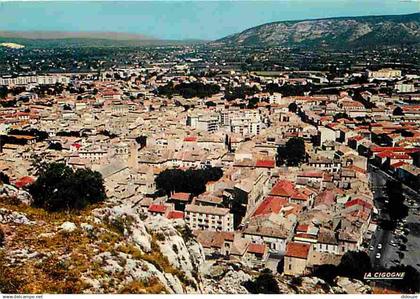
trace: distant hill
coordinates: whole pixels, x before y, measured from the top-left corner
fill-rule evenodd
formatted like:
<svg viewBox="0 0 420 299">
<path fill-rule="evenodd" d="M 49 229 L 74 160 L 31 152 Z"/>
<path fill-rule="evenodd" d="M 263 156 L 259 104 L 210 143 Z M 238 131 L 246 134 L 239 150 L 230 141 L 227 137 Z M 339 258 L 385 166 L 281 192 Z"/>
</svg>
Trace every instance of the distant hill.
<svg viewBox="0 0 420 299">
<path fill-rule="evenodd" d="M 335 48 L 354 47 L 386 46 L 404 44 L 420 44 L 420 13 L 404 15 L 372 16 L 331 18 L 295 21 L 284 21 L 269 23 L 248 29 L 240 33 L 234 34 L 213 42 L 214 45 L 251 46 L 304 46 L 313 47 L 326 46 Z"/>
<path fill-rule="evenodd" d="M 148 36 L 139 34 L 126 33 L 120 32 L 70 32 L 48 31 L 0 31 L 0 42 L 10 42 L 22 44 L 26 47 L 46 47 L 50 48 L 57 47 L 87 47 L 91 46 L 108 47 L 140 46 L 194 44 L 204 42 L 197 40 L 163 40 Z"/>
</svg>

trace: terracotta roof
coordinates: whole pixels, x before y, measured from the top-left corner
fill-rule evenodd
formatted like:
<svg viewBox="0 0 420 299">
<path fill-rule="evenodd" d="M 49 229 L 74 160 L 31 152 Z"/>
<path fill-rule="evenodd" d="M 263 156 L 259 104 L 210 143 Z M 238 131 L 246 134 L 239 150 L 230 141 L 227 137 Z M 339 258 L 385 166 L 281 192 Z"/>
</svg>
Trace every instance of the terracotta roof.
<svg viewBox="0 0 420 299">
<path fill-rule="evenodd" d="M 167 206 L 155 204 L 154 204 L 150 205 L 150 206 L 148 210 L 149 212 L 164 213 L 166 211 L 167 207 Z"/>
<path fill-rule="evenodd" d="M 296 229 L 297 232 L 307 232 L 309 227 L 309 225 L 298 225 Z"/>
<path fill-rule="evenodd" d="M 345 203 L 345 207 L 347 208 L 355 205 L 359 205 L 363 207 L 365 207 L 369 209 L 372 209 L 372 205 L 369 203 L 359 198 L 358 198 L 351 200 Z"/>
<path fill-rule="evenodd" d="M 196 142 L 198 138 L 195 136 L 189 136 L 184 138 L 184 142 Z"/>
<path fill-rule="evenodd" d="M 183 219 L 184 217 L 184 213 L 181 211 L 171 211 L 167 214 L 166 218 L 171 219 Z"/>
<path fill-rule="evenodd" d="M 256 167 L 269 168 L 274 168 L 275 166 L 275 161 L 273 160 L 257 160 L 256 165 Z"/>
<path fill-rule="evenodd" d="M 285 180 L 280 180 L 275 184 L 270 193 L 271 196 L 275 196 L 290 197 L 296 192 L 294 185 L 292 182 Z"/>
<path fill-rule="evenodd" d="M 285 256 L 290 257 L 305 259 L 307 259 L 310 248 L 310 245 L 308 244 L 299 243 L 295 242 L 291 242 L 289 243 L 288 243 L 286 248 L 286 252 Z"/>
<path fill-rule="evenodd" d="M 258 244 L 250 243 L 247 251 L 250 253 L 259 254 L 263 255 L 264 254 L 266 249 L 266 245 L 264 244 Z"/>
<path fill-rule="evenodd" d="M 15 186 L 19 188 L 21 188 L 31 184 L 35 181 L 32 177 L 26 176 L 25 176 L 21 178 L 14 183 Z"/>
<path fill-rule="evenodd" d="M 263 200 L 263 201 L 259 206 L 254 213 L 254 216 L 256 216 L 268 214 L 273 213 L 278 214 L 284 205 L 288 203 L 287 199 L 286 199 L 270 196 Z"/>
<path fill-rule="evenodd" d="M 191 194 L 189 193 L 181 192 L 177 192 L 172 194 L 171 199 L 177 200 L 180 201 L 189 201 Z"/>
</svg>

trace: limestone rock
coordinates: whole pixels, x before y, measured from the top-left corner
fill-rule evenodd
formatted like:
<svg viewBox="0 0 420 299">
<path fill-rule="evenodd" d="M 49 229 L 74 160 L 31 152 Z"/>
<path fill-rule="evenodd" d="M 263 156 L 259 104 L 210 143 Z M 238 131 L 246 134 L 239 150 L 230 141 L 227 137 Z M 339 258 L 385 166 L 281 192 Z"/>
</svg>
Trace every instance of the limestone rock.
<svg viewBox="0 0 420 299">
<path fill-rule="evenodd" d="M 72 232 L 76 230 L 77 228 L 76 224 L 72 223 L 74 222 L 69 222 L 67 221 L 65 222 L 59 227 L 61 232 L 71 233 Z"/>
</svg>

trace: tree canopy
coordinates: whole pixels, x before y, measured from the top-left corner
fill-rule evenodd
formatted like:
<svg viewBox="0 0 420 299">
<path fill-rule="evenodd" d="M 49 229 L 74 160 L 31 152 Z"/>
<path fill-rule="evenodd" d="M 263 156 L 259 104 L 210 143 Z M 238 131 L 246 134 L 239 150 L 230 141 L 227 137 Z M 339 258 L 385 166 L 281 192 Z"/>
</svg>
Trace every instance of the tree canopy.
<svg viewBox="0 0 420 299">
<path fill-rule="evenodd" d="M 402 183 L 398 181 L 388 180 L 386 183 L 386 188 L 385 190 L 389 200 L 387 207 L 391 220 L 398 220 L 403 218 L 408 215 L 408 208 L 404 204 L 405 198 L 403 194 Z"/>
<path fill-rule="evenodd" d="M 367 253 L 362 251 L 347 251 L 342 257 L 339 265 L 337 266 L 330 264 L 326 264 L 316 267 L 312 273 L 312 275 L 320 278 L 324 280 L 329 283 L 333 283 L 334 279 L 338 276 L 340 276 L 363 280 L 365 273 L 371 271 L 372 267 L 371 264 L 370 259 Z"/>
<path fill-rule="evenodd" d="M 33 197 L 34 201 L 34 206 L 43 208 L 50 211 L 66 210 L 66 211 L 83 209 L 90 204 L 101 202 L 106 198 L 105 188 L 103 183 L 103 179 L 100 173 L 89 169 L 77 169 L 76 171 L 62 163 L 50 163 L 41 169 L 39 176 L 33 184 L 29 186 L 29 191 Z"/>
<path fill-rule="evenodd" d="M 289 166 L 298 166 L 300 162 L 304 160 L 306 155 L 304 142 L 303 138 L 297 137 L 293 137 L 287 141 L 285 147 L 278 147 L 277 154 L 277 165 L 281 165 L 285 163 Z"/>
<path fill-rule="evenodd" d="M 160 95 L 164 95 L 170 97 L 176 94 L 180 95 L 185 98 L 191 98 L 196 97 L 203 98 L 208 97 L 217 93 L 220 92 L 220 87 L 215 84 L 206 84 L 198 82 L 186 83 L 182 83 L 175 85 L 171 82 L 165 85 L 157 87 L 157 93 Z"/>
<path fill-rule="evenodd" d="M 209 167 L 202 169 L 190 169 L 186 170 L 176 169 L 167 169 L 162 172 L 157 176 L 155 181 L 158 189 L 164 190 L 168 195 L 172 192 L 184 192 L 191 193 L 195 196 L 204 192 L 206 183 L 210 181 L 217 181 L 222 177 L 223 173 L 222 168 L 217 168 Z"/>
<path fill-rule="evenodd" d="M 393 280 L 392 283 L 396 288 L 405 293 L 416 293 L 420 292 L 420 273 L 413 267 L 409 265 L 396 265 L 398 266 L 394 266 L 389 269 L 390 271 L 401 272 L 405 272 L 404 278 L 401 280 Z"/>
<path fill-rule="evenodd" d="M 255 294 L 280 294 L 280 290 L 277 282 L 270 269 L 264 269 L 254 281 L 250 280 L 247 281 L 243 283 L 244 286 L 250 293 Z"/>
<path fill-rule="evenodd" d="M 404 115 L 404 113 L 401 107 L 397 106 L 399 107 L 396 107 L 393 111 L 393 115 L 396 116 L 400 116 Z"/>
</svg>

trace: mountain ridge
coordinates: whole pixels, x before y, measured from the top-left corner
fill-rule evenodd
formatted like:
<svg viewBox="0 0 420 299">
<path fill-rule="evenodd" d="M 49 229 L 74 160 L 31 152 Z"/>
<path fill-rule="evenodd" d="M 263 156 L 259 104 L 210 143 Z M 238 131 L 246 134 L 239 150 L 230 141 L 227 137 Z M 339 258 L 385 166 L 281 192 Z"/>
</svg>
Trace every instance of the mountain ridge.
<svg viewBox="0 0 420 299">
<path fill-rule="evenodd" d="M 324 45 L 336 47 L 352 47 L 376 45 L 415 44 L 420 43 L 420 12 L 416 13 L 401 15 L 389 15 L 333 17 L 328 18 L 295 20 L 277 21 L 263 24 L 249 28 L 241 32 L 224 37 L 213 42 L 214 45 L 253 46 L 319 46 Z"/>
</svg>

